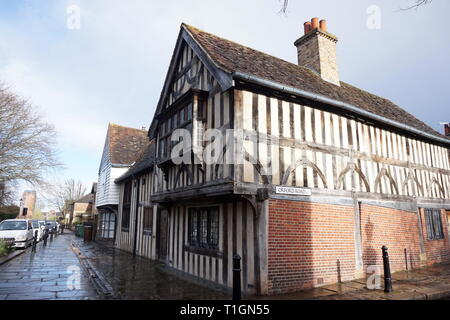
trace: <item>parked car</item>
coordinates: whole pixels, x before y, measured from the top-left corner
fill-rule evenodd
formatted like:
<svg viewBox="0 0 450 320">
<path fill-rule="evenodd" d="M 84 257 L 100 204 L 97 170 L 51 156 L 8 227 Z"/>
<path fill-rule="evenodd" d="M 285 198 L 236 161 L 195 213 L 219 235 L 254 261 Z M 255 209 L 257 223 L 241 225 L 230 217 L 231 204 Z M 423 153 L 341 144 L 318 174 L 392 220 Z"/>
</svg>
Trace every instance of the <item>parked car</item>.
<svg viewBox="0 0 450 320">
<path fill-rule="evenodd" d="M 0 239 L 3 239 L 4 241 L 13 243 L 13 247 L 20 248 L 26 248 L 32 244 L 33 240 L 33 227 L 31 221 L 27 219 L 8 219 L 10 220 L 5 220 L 0 223 Z"/>
<path fill-rule="evenodd" d="M 42 240 L 43 233 L 43 229 L 40 224 L 39 221 L 40 220 L 31 220 L 33 229 L 33 237 L 35 233 L 37 230 L 38 234 L 37 240 L 40 241 Z"/>
<path fill-rule="evenodd" d="M 49 229 L 49 234 L 54 234 L 56 230 L 57 233 L 57 227 L 58 229 L 57 223 L 54 221 L 48 221 L 47 220 L 46 225 Z"/>
</svg>

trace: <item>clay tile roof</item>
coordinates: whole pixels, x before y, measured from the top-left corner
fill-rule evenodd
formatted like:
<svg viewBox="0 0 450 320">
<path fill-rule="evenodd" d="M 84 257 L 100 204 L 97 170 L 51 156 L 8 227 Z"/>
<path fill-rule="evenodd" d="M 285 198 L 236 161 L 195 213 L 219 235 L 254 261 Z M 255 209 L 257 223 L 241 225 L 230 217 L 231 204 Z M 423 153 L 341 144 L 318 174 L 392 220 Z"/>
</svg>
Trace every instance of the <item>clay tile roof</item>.
<svg viewBox="0 0 450 320">
<path fill-rule="evenodd" d="M 75 201 L 75 203 L 93 203 L 94 198 L 94 194 L 92 193 L 88 193 L 90 194 L 87 194 Z"/>
<path fill-rule="evenodd" d="M 323 96 L 353 105 L 368 112 L 396 121 L 441 138 L 445 137 L 426 124 L 392 102 L 341 81 L 340 87 L 323 80 L 319 75 L 304 67 L 283 60 L 203 31 L 183 23 L 182 26 L 203 49 L 218 68 L 230 73 L 239 72 L 271 81 L 287 86 Z"/>
<path fill-rule="evenodd" d="M 137 157 L 148 144 L 149 143 L 149 139 L 147 135 L 147 131 L 133 128 L 126 127 L 115 124 L 109 124 L 108 133 L 110 157 L 112 164 L 127 165 L 131 165 L 135 161 Z"/>
<path fill-rule="evenodd" d="M 155 157 L 155 144 L 153 139 L 141 153 L 136 160 L 136 162 L 121 176 L 114 181 L 117 183 L 119 183 L 133 176 L 134 175 L 138 175 L 148 169 L 151 168 L 154 163 Z"/>
</svg>

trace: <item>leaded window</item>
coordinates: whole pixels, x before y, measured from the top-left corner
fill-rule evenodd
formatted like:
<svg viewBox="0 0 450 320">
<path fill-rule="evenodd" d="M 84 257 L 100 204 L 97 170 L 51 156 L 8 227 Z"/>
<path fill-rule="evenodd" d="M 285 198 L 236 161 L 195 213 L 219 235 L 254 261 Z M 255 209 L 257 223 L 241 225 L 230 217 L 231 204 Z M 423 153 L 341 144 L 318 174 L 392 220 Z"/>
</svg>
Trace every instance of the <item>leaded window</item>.
<svg viewBox="0 0 450 320">
<path fill-rule="evenodd" d="M 146 207 L 144 208 L 143 219 L 143 232 L 147 234 L 151 234 L 152 233 L 153 225 L 153 208 L 151 207 Z"/>
<path fill-rule="evenodd" d="M 444 235 L 440 209 L 425 209 L 425 219 L 428 238 L 428 240 L 439 240 L 444 239 Z"/>
<path fill-rule="evenodd" d="M 174 130 L 180 128 L 186 128 L 190 123 L 192 119 L 192 103 L 190 103 L 178 109 L 178 111 L 173 113 L 172 115 L 162 122 L 161 126 L 159 142 L 159 157 L 163 159 L 170 156 L 171 149 L 174 144 L 171 140 L 171 135 Z"/>
<path fill-rule="evenodd" d="M 217 249 L 219 240 L 219 211 L 217 207 L 212 207 L 210 208 L 193 208 L 189 209 L 189 245 L 195 247 L 205 248 L 210 249 Z"/>
</svg>

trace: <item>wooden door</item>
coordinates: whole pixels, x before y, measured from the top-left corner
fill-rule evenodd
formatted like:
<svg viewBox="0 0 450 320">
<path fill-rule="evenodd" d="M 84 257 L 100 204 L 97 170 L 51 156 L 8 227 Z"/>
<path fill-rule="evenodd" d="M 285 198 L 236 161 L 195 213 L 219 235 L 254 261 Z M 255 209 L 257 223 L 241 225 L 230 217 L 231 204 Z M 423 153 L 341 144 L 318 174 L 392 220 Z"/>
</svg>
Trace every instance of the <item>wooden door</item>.
<svg viewBox="0 0 450 320">
<path fill-rule="evenodd" d="M 168 236 L 168 211 L 165 209 L 158 209 L 157 218 L 157 240 L 156 244 L 158 260 L 165 261 L 167 257 L 167 250 L 168 244 L 167 246 Z"/>
</svg>

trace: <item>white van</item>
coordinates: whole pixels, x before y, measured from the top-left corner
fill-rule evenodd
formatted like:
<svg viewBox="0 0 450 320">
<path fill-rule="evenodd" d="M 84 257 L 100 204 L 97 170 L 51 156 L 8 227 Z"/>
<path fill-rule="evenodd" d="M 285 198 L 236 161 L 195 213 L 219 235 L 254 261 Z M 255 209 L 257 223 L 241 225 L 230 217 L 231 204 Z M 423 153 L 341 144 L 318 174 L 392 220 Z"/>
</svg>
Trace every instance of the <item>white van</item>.
<svg viewBox="0 0 450 320">
<path fill-rule="evenodd" d="M 33 229 L 31 221 L 27 219 L 13 219 L 0 222 L 0 238 L 8 242 L 14 242 L 13 246 L 17 248 L 26 248 L 32 244 L 33 240 Z"/>
</svg>

